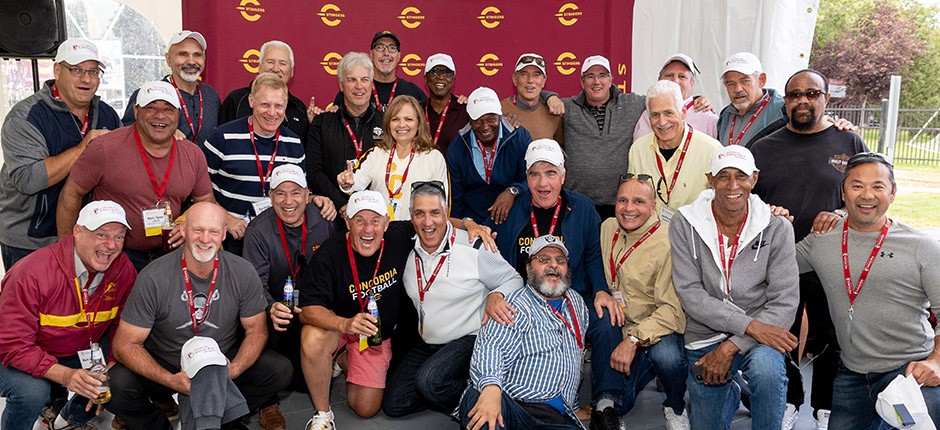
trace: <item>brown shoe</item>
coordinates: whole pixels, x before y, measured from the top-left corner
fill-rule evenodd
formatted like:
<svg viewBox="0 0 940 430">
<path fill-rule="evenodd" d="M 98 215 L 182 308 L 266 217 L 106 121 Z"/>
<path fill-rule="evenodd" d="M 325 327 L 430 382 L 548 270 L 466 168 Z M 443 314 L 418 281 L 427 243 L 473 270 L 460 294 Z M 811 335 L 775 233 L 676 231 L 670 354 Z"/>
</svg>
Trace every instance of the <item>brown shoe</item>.
<svg viewBox="0 0 940 430">
<path fill-rule="evenodd" d="M 161 411 L 167 418 L 170 421 L 178 420 L 180 413 L 178 405 L 172 397 L 165 400 L 153 400 L 153 402 Z"/>
<path fill-rule="evenodd" d="M 111 423 L 111 429 L 114 430 L 125 430 L 128 428 L 125 421 L 121 418 L 115 415 Z"/>
<path fill-rule="evenodd" d="M 273 405 L 262 409 L 259 414 L 261 428 L 265 430 L 286 430 L 286 423 L 278 405 Z"/>
</svg>

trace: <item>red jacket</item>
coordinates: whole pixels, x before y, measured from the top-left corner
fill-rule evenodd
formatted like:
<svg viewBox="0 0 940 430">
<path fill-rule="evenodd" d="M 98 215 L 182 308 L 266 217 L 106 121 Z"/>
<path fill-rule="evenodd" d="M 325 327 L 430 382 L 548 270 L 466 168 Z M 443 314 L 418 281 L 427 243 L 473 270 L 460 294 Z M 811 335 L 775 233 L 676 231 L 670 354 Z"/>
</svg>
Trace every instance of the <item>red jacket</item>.
<svg viewBox="0 0 940 430">
<path fill-rule="evenodd" d="M 76 289 L 74 254 L 74 237 L 66 236 L 57 243 L 37 250 L 18 262 L 7 272 L 0 285 L 0 360 L 5 367 L 15 368 L 40 379 L 57 361 L 57 357 L 75 356 L 78 350 L 88 349 L 89 343 L 85 317 L 80 310 L 80 298 Z M 122 251 L 105 273 L 101 283 L 89 298 L 88 312 L 92 314 L 98 309 L 92 328 L 92 337 L 96 342 L 108 334 L 110 328 L 116 329 L 120 313 L 135 281 L 137 274 L 127 256 Z"/>
</svg>

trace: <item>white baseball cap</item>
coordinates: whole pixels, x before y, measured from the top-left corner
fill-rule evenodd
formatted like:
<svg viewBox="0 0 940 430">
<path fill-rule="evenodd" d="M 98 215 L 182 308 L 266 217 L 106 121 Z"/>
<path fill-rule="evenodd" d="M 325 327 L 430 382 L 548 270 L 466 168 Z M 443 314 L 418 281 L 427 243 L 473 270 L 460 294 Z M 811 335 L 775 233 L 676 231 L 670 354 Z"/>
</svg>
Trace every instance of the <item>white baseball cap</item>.
<svg viewBox="0 0 940 430">
<path fill-rule="evenodd" d="M 555 247 L 561 250 L 566 257 L 569 255 L 567 249 L 561 240 L 557 237 L 553 235 L 544 235 L 536 238 L 534 240 L 530 246 L 529 251 L 529 256 L 532 257 L 538 254 L 543 249 L 546 247 Z"/>
<path fill-rule="evenodd" d="M 475 120 L 484 115 L 492 113 L 498 115 L 502 115 L 502 111 L 500 101 L 496 92 L 489 88 L 485 87 L 479 87 L 470 94 L 467 101 L 467 111 L 471 120 Z"/>
<path fill-rule="evenodd" d="M 564 167 L 564 153 L 558 143 L 554 140 L 545 138 L 547 139 L 538 139 L 531 142 L 528 146 L 524 157 L 526 164 L 526 171 L 535 163 L 541 161 L 545 161 L 558 167 Z"/>
<path fill-rule="evenodd" d="M 138 92 L 136 102 L 137 106 L 144 107 L 154 101 L 161 100 L 166 101 L 178 109 L 180 109 L 179 95 L 177 94 L 176 90 L 170 83 L 163 81 L 153 81 L 143 84 Z"/>
<path fill-rule="evenodd" d="M 59 45 L 54 61 L 54 63 L 65 62 L 72 65 L 76 65 L 85 61 L 92 60 L 98 62 L 99 67 L 104 70 L 105 66 L 100 59 L 96 45 L 88 40 L 79 38 L 69 38 Z"/>
<path fill-rule="evenodd" d="M 759 171 L 756 167 L 754 158 L 751 152 L 746 148 L 740 145 L 731 145 L 720 148 L 713 156 L 711 162 L 710 172 L 712 176 L 716 176 L 722 170 L 729 167 L 735 168 L 749 175 Z"/>
<path fill-rule="evenodd" d="M 304 171 L 299 166 L 292 164 L 284 164 L 274 168 L 272 171 L 270 181 L 270 186 L 272 190 L 276 188 L 281 184 L 285 182 L 292 182 L 303 188 L 307 188 L 307 184 Z"/>
<path fill-rule="evenodd" d="M 207 49 L 207 45 L 206 40 L 202 34 L 198 32 L 186 30 L 181 30 L 181 31 L 174 33 L 171 37 L 166 49 L 168 53 L 170 48 L 170 47 L 181 42 L 187 38 L 191 38 L 198 42 L 204 51 Z"/>
<path fill-rule="evenodd" d="M 537 54 L 533 53 L 523 53 L 517 60 L 514 70 L 517 72 L 525 67 L 530 66 L 534 66 L 538 68 L 545 76 L 546 72 L 546 63 L 543 57 Z"/>
<path fill-rule="evenodd" d="M 364 190 L 352 194 L 350 197 L 346 207 L 347 217 L 351 219 L 359 212 L 363 210 L 370 210 L 382 216 L 388 216 L 386 203 L 382 195 L 375 191 L 369 190 Z"/>
<path fill-rule="evenodd" d="M 677 53 L 668 59 L 664 62 L 660 72 L 667 66 L 671 63 L 677 61 L 683 63 L 690 71 L 693 77 L 697 76 L 701 73 L 691 58 L 685 54 Z"/>
<path fill-rule="evenodd" d="M 584 75 L 592 66 L 599 65 L 605 68 L 609 74 L 611 73 L 610 64 L 608 59 L 604 57 L 599 55 L 594 55 L 596 56 L 591 56 L 585 59 L 582 65 L 581 71 L 581 75 Z"/>
<path fill-rule="evenodd" d="M 437 53 L 429 57 L 426 62 L 425 69 L 425 73 L 429 72 L 435 67 L 439 65 L 446 67 L 450 70 L 454 72 L 456 71 L 454 63 L 452 57 L 449 55 L 441 53 Z"/>
<path fill-rule="evenodd" d="M 733 71 L 741 73 L 745 75 L 750 75 L 762 72 L 762 66 L 760 60 L 754 54 L 747 52 L 740 52 L 728 57 L 725 61 L 722 76 L 729 71 Z"/>
<path fill-rule="evenodd" d="M 76 224 L 93 231 L 110 222 L 117 222 L 129 229 L 131 228 L 126 219 L 125 209 L 114 201 L 104 200 L 90 202 L 80 210 Z"/>
<path fill-rule="evenodd" d="M 218 365 L 222 366 L 227 365 L 228 361 L 224 354 L 221 352 L 217 343 L 213 338 L 201 336 L 194 336 L 182 345 L 180 361 L 181 368 L 191 379 L 203 368 L 210 365 Z"/>
</svg>

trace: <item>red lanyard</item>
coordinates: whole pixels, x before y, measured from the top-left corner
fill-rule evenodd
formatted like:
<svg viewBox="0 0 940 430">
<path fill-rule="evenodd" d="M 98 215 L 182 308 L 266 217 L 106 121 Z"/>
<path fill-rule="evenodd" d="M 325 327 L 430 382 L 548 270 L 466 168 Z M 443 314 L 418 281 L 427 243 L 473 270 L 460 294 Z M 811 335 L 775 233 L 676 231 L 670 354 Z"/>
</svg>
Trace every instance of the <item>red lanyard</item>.
<svg viewBox="0 0 940 430">
<path fill-rule="evenodd" d="M 547 235 L 552 235 L 555 229 L 560 211 L 562 204 L 562 200 L 560 195 L 559 197 L 555 209 L 551 224 L 549 229 Z M 534 213 L 534 207 L 530 212 L 530 216 L 531 222 L 533 229 L 534 237 L 537 238 L 541 236 L 538 228 L 536 219 Z"/>
<path fill-rule="evenodd" d="M 80 130 L 79 130 L 82 137 L 86 135 L 89 125 L 89 115 L 87 111 L 86 112 Z M 52 94 L 55 99 L 61 100 L 59 94 L 57 87 L 53 83 L 52 88 Z M 92 108 L 89 106 L 89 110 Z"/>
<path fill-rule="evenodd" d="M 362 152 L 362 144 L 355 136 L 348 122 L 345 117 L 343 119 L 345 127 L 351 139 L 355 149 L 357 160 L 361 156 Z"/>
<path fill-rule="evenodd" d="M 423 285 L 422 264 L 417 252 L 415 250 L 414 257 L 416 270 L 417 284 L 419 296 L 419 301 L 423 303 L 426 293 L 431 287 L 439 271 L 448 257 L 450 253 L 441 253 L 439 261 L 428 280 L 426 285 Z M 448 241 L 452 248 L 455 240 L 455 230 L 451 228 L 451 234 Z"/>
<path fill-rule="evenodd" d="M 691 109 L 694 104 L 695 101 L 694 98 L 688 102 L 685 106 L 686 109 Z"/>
<path fill-rule="evenodd" d="M 566 327 L 574 336 L 580 349 L 584 349 L 583 342 L 580 333 L 580 327 L 575 310 L 571 301 L 565 292 L 563 296 L 567 302 L 570 312 L 573 325 L 568 322 L 560 312 L 550 305 L 548 303 L 547 305 L 549 309 L 555 316 L 559 318 Z"/>
<path fill-rule="evenodd" d="M 436 146 L 440 136 L 442 128 L 451 102 L 449 99 L 446 104 L 439 120 L 438 124 L 433 140 L 432 144 Z M 430 120 L 428 107 L 431 103 L 430 98 L 425 107 L 426 115 L 426 119 L 428 123 L 428 127 L 430 128 Z"/>
<path fill-rule="evenodd" d="M 252 118 L 248 117 L 248 127 L 249 135 L 256 160 L 256 165 L 261 185 L 262 196 L 267 196 L 267 191 L 266 184 L 267 180 L 270 176 L 273 169 L 277 153 L 277 148 L 279 143 L 280 129 L 279 127 L 277 130 L 274 137 L 274 147 L 268 164 L 266 173 L 263 171 L 261 161 L 255 142 L 253 123 Z"/>
<path fill-rule="evenodd" d="M 693 130 L 692 126 L 687 124 L 688 130 L 687 135 L 674 171 L 671 181 L 666 190 L 666 196 L 667 194 L 666 202 L 667 206 L 671 198 L 671 193 L 675 186 L 686 155 L 688 150 L 691 138 L 692 138 Z M 665 179 L 665 170 L 658 154 L 655 158 L 659 172 L 662 178 Z"/>
<path fill-rule="evenodd" d="M 613 237 L 609 259 L 609 263 L 611 275 L 611 284 L 614 285 L 617 281 L 617 273 L 631 253 L 637 248 L 654 233 L 655 233 L 662 223 L 658 220 L 653 226 L 632 245 L 627 249 L 615 265 L 614 258 L 614 250 L 620 234 L 620 229 L 618 228 Z"/>
<path fill-rule="evenodd" d="M 198 82 L 196 83 L 197 91 L 199 98 L 199 119 L 198 128 L 194 126 L 194 123 L 189 113 L 187 105 L 179 88 L 175 82 L 172 76 L 170 76 L 169 81 L 176 90 L 187 122 L 193 134 L 193 142 L 198 141 L 198 135 L 201 130 L 203 123 L 203 96 L 201 92 L 201 87 Z"/>
<path fill-rule="evenodd" d="M 379 100 L 379 97 L 376 89 L 373 84 L 373 92 L 376 108 L 384 113 L 387 103 L 384 107 Z M 389 104 L 395 96 L 397 86 L 398 82 L 397 77 L 393 84 L 389 97 Z"/>
<path fill-rule="evenodd" d="M 354 256 L 352 246 L 351 239 L 347 238 L 347 246 L 348 256 L 351 268 L 351 270 L 357 294 L 357 299 L 360 305 L 362 313 L 365 313 L 368 302 L 364 297 L 364 294 L 362 293 L 360 280 L 357 267 Z M 380 266 L 382 255 L 384 251 L 384 238 L 383 238 L 380 245 L 380 249 L 373 276 L 370 281 L 377 276 Z"/>
<path fill-rule="evenodd" d="M 389 199 L 393 199 L 400 194 L 407 178 L 410 166 L 415 156 L 415 149 L 412 145 L 410 156 L 408 162 L 402 175 L 401 182 L 397 188 L 393 190 L 390 182 L 391 168 L 395 154 L 396 146 L 393 146 L 390 152 L 386 167 L 385 180 L 387 190 L 389 194 Z"/>
<path fill-rule="evenodd" d="M 295 281 L 297 277 L 297 271 L 300 267 L 299 263 L 296 269 L 294 268 L 285 232 L 282 221 L 279 217 L 275 217 L 277 222 L 278 229 L 282 245 L 290 272 Z M 306 214 L 304 213 L 302 218 L 301 231 L 301 257 L 305 257 L 305 253 L 307 237 Z"/>
<path fill-rule="evenodd" d="M 850 304 L 849 313 L 853 313 L 854 301 L 859 294 L 866 280 L 872 265 L 885 239 L 892 221 L 887 219 L 874 246 L 868 259 L 860 274 L 858 282 L 853 289 L 852 282 L 849 266 L 848 245 L 848 221 L 844 222 L 842 236 L 842 260 L 844 272 L 846 288 Z"/>
<path fill-rule="evenodd" d="M 744 216 L 740 225 L 735 235 L 734 241 L 731 247 L 726 260 L 725 254 L 723 234 L 718 226 L 718 220 L 713 206 L 712 213 L 715 219 L 718 236 L 719 254 L 721 266 L 726 285 L 727 297 L 731 298 L 731 268 L 736 257 L 740 238 L 747 220 L 748 210 L 746 205 L 745 207 Z"/>
<path fill-rule="evenodd" d="M 487 158 L 487 152 L 484 148 L 482 142 L 477 138 L 477 143 L 480 150 L 483 162 L 485 174 L 485 179 L 486 183 L 490 184 L 491 177 L 495 162 L 495 158 L 497 154 L 498 148 L 498 141 L 494 146 L 493 151 L 490 152 L 491 156 Z"/>
<path fill-rule="evenodd" d="M 729 132 L 729 145 L 738 145 L 749 128 L 769 102 L 770 95 L 769 93 L 764 96 L 762 101 L 756 112 L 752 116 L 742 129 L 736 140 L 733 140 L 733 136 L 737 115 L 733 113 Z"/>
<path fill-rule="evenodd" d="M 189 307 L 195 335 L 198 336 L 198 326 L 207 318 L 213 294 L 215 289 L 215 285 L 218 273 L 219 260 L 217 254 L 214 258 L 214 266 L 205 304 L 203 308 L 202 318 L 197 321 L 196 315 L 196 311 L 193 292 L 184 253 L 182 253 L 181 260 L 182 273 L 186 290 L 188 303 Z"/>
<path fill-rule="evenodd" d="M 161 201 L 165 193 L 172 170 L 176 155 L 177 149 L 177 142 L 175 136 L 172 139 L 172 146 L 171 153 L 168 165 L 162 181 L 160 184 L 157 183 L 155 175 L 146 152 L 143 146 L 137 127 L 134 127 L 134 136 L 141 159 L 146 169 L 150 181 L 157 196 L 157 202 Z"/>
<path fill-rule="evenodd" d="M 92 325 L 96 322 L 98 313 L 101 305 L 104 300 L 104 294 L 98 302 L 93 313 L 90 316 L 87 310 L 89 307 L 89 303 L 88 290 L 96 274 L 89 272 L 89 277 L 83 289 L 80 285 L 78 277 L 74 278 L 77 293 L 81 312 L 85 317 L 86 323 L 86 328 L 88 332 L 89 342 L 93 342 L 93 334 Z"/>
</svg>

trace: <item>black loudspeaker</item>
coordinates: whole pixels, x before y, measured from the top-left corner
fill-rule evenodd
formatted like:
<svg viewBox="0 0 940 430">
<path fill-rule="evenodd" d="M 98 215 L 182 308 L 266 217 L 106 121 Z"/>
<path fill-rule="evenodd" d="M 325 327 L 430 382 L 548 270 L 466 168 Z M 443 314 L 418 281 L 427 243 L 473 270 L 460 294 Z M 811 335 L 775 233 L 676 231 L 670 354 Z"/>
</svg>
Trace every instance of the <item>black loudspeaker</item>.
<svg viewBox="0 0 940 430">
<path fill-rule="evenodd" d="M 0 0 L 0 57 L 7 58 L 54 58 L 57 47 L 67 38 L 66 31 L 65 13 L 63 0 Z"/>
</svg>

